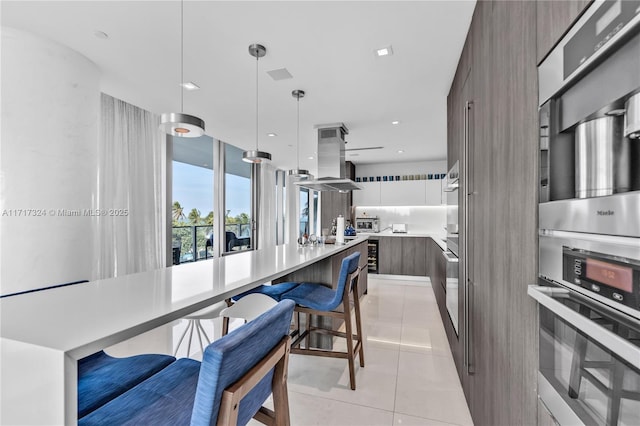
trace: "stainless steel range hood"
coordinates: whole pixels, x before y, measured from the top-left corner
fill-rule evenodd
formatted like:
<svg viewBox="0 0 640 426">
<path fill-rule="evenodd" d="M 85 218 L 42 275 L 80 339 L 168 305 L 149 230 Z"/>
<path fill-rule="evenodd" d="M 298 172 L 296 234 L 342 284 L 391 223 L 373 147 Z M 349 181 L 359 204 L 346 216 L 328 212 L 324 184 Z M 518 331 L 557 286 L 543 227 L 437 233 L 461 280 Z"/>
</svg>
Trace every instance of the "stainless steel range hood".
<svg viewBox="0 0 640 426">
<path fill-rule="evenodd" d="M 295 182 L 295 185 L 317 191 L 333 191 L 348 192 L 352 190 L 360 190 L 362 187 L 346 177 L 345 152 L 345 142 L 344 137 L 349 131 L 343 123 L 334 123 L 332 124 L 316 125 L 315 127 L 318 131 L 318 147 L 317 151 L 318 163 L 318 178 L 313 180 L 306 180 Z"/>
</svg>

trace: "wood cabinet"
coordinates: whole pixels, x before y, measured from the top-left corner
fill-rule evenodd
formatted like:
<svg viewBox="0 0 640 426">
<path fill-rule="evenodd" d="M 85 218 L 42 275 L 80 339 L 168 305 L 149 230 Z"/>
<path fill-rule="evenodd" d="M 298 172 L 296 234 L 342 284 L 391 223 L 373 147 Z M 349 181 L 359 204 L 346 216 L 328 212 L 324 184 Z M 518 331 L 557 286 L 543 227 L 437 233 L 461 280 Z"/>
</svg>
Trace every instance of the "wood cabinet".
<svg viewBox="0 0 640 426">
<path fill-rule="evenodd" d="M 460 293 L 467 289 L 470 303 L 461 310 L 458 346 L 452 344 L 452 350 L 474 422 L 478 424 L 535 424 L 537 420 L 536 372 L 537 368 L 537 312 L 535 303 L 527 296 L 527 285 L 536 282 L 537 270 L 537 69 L 538 52 L 536 27 L 538 3 L 534 2 L 510 2 L 478 1 L 476 6 L 470 30 L 448 98 L 448 153 L 457 157 L 448 159 L 449 165 L 460 159 L 461 174 L 466 170 L 467 184 L 461 183 L 460 192 L 467 202 L 460 206 L 461 270 L 468 272 L 460 278 Z M 472 367 L 470 373 L 463 362 L 465 345 L 469 352 Z M 468 330 L 464 328 L 466 312 L 470 326 Z M 464 214 L 468 215 L 468 226 L 464 226 Z"/>
<path fill-rule="evenodd" d="M 427 248 L 427 237 L 407 237 L 393 236 L 385 237 L 374 237 L 379 241 L 378 252 L 379 274 L 398 275 L 428 276 L 428 266 L 425 261 Z"/>
<path fill-rule="evenodd" d="M 570 28 L 572 24 L 582 13 L 591 0 L 574 0 L 568 1 L 546 0 L 537 0 L 537 62 L 540 63 L 553 48 L 555 45 Z"/>
</svg>

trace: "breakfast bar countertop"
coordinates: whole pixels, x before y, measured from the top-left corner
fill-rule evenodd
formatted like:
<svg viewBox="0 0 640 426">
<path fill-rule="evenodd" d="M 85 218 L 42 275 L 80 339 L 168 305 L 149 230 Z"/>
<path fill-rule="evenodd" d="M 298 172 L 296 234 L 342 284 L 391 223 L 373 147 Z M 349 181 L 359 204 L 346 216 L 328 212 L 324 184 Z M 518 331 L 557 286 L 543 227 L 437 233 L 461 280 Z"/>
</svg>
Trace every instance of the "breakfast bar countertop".
<svg viewBox="0 0 640 426">
<path fill-rule="evenodd" d="M 300 247 L 296 245 L 282 245 L 263 250 L 252 251 L 140 273 L 18 295 L 0 299 L 0 341 L 2 378 L 1 423 L 74 423 L 76 406 L 76 361 L 109 346 L 183 317 L 191 313 L 329 257 L 366 240 L 367 236 L 361 236 L 342 245 L 323 245 Z M 35 407 L 34 403 L 40 400 L 42 407 Z"/>
</svg>

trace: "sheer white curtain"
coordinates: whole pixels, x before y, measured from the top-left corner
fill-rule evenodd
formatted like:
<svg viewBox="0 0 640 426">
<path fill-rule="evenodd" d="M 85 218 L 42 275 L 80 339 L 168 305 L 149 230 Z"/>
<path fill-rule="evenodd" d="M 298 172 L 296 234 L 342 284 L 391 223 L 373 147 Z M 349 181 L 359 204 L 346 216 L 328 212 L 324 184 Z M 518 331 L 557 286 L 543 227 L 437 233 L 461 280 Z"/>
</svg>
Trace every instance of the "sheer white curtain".
<svg viewBox="0 0 640 426">
<path fill-rule="evenodd" d="M 96 217 L 96 235 L 95 250 L 98 260 L 97 278 L 106 278 L 156 269 L 165 266 L 166 216 L 165 204 L 166 192 L 166 137 L 159 129 L 159 116 L 107 95 L 101 94 L 101 118 L 98 151 L 98 168 L 97 172 L 98 186 L 96 210 L 100 215 Z"/>
<path fill-rule="evenodd" d="M 276 220 L 277 215 L 276 196 L 276 169 L 270 164 L 261 164 L 259 168 L 260 177 L 259 182 L 260 205 L 258 211 L 258 249 L 262 249 L 276 246 Z"/>
</svg>

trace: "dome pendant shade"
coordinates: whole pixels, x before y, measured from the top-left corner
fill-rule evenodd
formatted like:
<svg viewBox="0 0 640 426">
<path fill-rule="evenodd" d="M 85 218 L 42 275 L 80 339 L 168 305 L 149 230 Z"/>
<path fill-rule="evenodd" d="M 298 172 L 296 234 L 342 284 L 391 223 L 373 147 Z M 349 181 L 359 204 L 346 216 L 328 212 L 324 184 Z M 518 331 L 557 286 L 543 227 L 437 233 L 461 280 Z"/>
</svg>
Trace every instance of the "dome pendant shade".
<svg viewBox="0 0 640 426">
<path fill-rule="evenodd" d="M 166 133 L 173 136 L 182 137 L 193 138 L 202 136 L 205 131 L 205 122 L 200 118 L 190 115 L 182 113 L 163 113 L 161 116 L 160 129 Z"/>
<path fill-rule="evenodd" d="M 269 153 L 257 150 L 250 150 L 243 152 L 242 160 L 248 163 L 260 164 L 259 163 L 271 161 L 271 154 Z"/>
<path fill-rule="evenodd" d="M 300 178 L 307 178 L 311 176 L 309 171 L 304 169 L 291 169 L 288 171 L 288 175 L 293 177 Z"/>
</svg>

